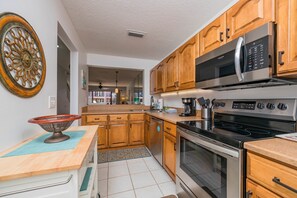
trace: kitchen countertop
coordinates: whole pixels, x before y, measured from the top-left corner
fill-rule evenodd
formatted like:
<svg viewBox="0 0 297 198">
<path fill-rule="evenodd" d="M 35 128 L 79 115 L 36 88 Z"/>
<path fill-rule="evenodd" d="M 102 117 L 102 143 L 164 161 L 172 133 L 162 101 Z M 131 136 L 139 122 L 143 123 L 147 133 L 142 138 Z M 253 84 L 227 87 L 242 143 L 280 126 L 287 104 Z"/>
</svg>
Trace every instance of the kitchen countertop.
<svg viewBox="0 0 297 198">
<path fill-rule="evenodd" d="M 146 112 L 148 115 L 156 117 L 165 121 L 170 122 L 174 124 L 176 124 L 178 122 L 183 121 L 200 120 L 201 120 L 201 117 L 199 116 L 194 116 L 182 117 L 180 116 L 176 113 L 172 113 L 158 112 Z"/>
<path fill-rule="evenodd" d="M 128 111 L 120 110 L 118 111 L 90 111 L 82 113 L 82 115 L 101 115 L 120 114 L 141 114 L 139 113 L 147 114 L 172 123 L 175 124 L 180 121 L 186 121 L 197 120 L 201 120 L 201 118 L 202 117 L 198 116 L 181 117 L 178 113 L 170 113 L 154 111 L 148 111 L 138 110 Z"/>
<path fill-rule="evenodd" d="M 0 158 L 0 181 L 3 181 L 28 177 L 32 176 L 52 173 L 60 171 L 76 170 L 81 168 L 82 164 L 94 138 L 96 137 L 97 126 L 93 125 L 94 126 L 88 126 L 70 127 L 67 131 L 87 130 L 86 132 L 80 141 L 74 149 L 70 150 L 66 150 L 51 152 L 47 152 L 34 154 L 24 155 L 10 157 Z M 0 153 L 0 156 L 10 152 L 45 133 L 43 133 L 31 138 L 27 140 L 4 152 Z"/>
<path fill-rule="evenodd" d="M 262 140 L 256 141 L 248 142 L 244 144 L 244 148 L 255 153 L 262 155 L 277 161 L 282 162 L 293 167 L 297 169 L 297 142 L 287 140 L 279 138 L 273 138 L 271 139 Z"/>
</svg>

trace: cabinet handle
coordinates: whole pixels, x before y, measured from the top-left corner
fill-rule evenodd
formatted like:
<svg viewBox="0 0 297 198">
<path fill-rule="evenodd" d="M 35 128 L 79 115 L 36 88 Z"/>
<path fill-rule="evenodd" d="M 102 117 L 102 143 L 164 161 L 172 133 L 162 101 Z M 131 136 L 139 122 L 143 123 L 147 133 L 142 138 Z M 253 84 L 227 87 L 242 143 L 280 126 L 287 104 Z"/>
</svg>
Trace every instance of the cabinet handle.
<svg viewBox="0 0 297 198">
<path fill-rule="evenodd" d="M 171 129 L 172 128 L 166 127 L 166 129 L 170 131 Z"/>
<path fill-rule="evenodd" d="M 224 41 L 223 38 L 223 32 L 220 32 L 220 41 L 223 42 Z"/>
<path fill-rule="evenodd" d="M 130 124 L 130 128 L 132 128 L 132 124 Z"/>
<path fill-rule="evenodd" d="M 282 59 L 283 56 L 285 52 L 283 51 L 279 51 L 278 54 L 278 64 L 280 65 L 284 65 L 284 63 Z"/>
<path fill-rule="evenodd" d="M 281 186 L 295 193 L 297 193 L 297 190 L 292 187 L 288 186 L 288 185 L 281 182 L 279 178 L 275 177 L 272 179 L 272 181 Z"/>
<path fill-rule="evenodd" d="M 250 190 L 246 192 L 246 198 L 250 198 L 253 194 L 254 193 Z"/>
<path fill-rule="evenodd" d="M 229 34 L 230 28 L 226 28 L 226 38 L 229 39 L 230 38 Z"/>
<path fill-rule="evenodd" d="M 100 120 L 100 118 L 96 118 L 93 120 Z"/>
<path fill-rule="evenodd" d="M 121 117 L 117 117 L 117 119 L 121 119 Z"/>
<path fill-rule="evenodd" d="M 174 151 L 176 151 L 176 143 L 174 143 Z"/>
</svg>

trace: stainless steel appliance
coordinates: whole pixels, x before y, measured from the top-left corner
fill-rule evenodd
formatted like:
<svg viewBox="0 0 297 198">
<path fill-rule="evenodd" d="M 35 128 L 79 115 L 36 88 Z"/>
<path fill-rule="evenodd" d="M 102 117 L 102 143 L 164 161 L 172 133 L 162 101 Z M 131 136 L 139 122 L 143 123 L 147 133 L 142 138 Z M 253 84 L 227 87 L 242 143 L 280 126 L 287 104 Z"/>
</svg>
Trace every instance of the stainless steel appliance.
<svg viewBox="0 0 297 198">
<path fill-rule="evenodd" d="M 163 120 L 158 119 L 154 117 L 153 116 L 151 120 L 150 131 L 150 136 L 149 134 L 150 140 L 150 148 L 149 148 L 151 153 L 157 160 L 161 165 L 163 164 L 162 160 L 163 156 L 162 154 L 163 140 Z"/>
<path fill-rule="evenodd" d="M 184 116 L 182 117 L 189 116 L 196 116 L 196 98 L 182 98 L 182 102 L 184 105 L 184 112 L 180 114 L 180 116 Z"/>
<path fill-rule="evenodd" d="M 273 138 L 275 135 L 297 131 L 296 127 L 297 103 L 297 99 L 271 99 L 265 100 L 260 99 L 258 100 L 216 100 L 213 107 L 214 113 L 214 117 L 213 121 L 204 120 L 200 121 L 194 121 L 178 122 L 177 135 L 177 192 L 179 197 L 202 198 L 208 197 L 217 198 L 238 198 L 245 197 L 245 167 L 246 153 L 243 147 L 244 142 L 267 138 Z"/>
<path fill-rule="evenodd" d="M 291 84 L 296 83 L 286 79 L 281 79 L 276 76 L 276 66 L 275 62 L 276 58 L 275 48 L 276 50 L 275 39 L 275 24 L 270 22 L 214 50 L 196 59 L 196 86 L 197 88 L 221 90 L 256 87 L 261 86 L 267 86 Z M 278 60 L 282 60 L 280 56 Z"/>
</svg>

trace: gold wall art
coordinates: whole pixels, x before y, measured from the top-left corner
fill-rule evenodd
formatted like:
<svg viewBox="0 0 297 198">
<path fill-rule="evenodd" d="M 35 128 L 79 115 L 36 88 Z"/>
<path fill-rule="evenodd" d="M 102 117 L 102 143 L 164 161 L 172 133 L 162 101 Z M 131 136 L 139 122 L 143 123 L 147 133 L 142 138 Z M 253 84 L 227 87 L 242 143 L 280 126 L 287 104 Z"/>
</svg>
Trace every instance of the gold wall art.
<svg viewBox="0 0 297 198">
<path fill-rule="evenodd" d="M 18 15 L 13 13 L 4 13 L 0 15 L 0 80 L 5 87 L 12 93 L 18 96 L 26 98 L 35 96 L 41 89 L 44 83 L 46 74 L 46 61 L 41 43 L 36 33 L 30 24 L 25 19 Z"/>
</svg>

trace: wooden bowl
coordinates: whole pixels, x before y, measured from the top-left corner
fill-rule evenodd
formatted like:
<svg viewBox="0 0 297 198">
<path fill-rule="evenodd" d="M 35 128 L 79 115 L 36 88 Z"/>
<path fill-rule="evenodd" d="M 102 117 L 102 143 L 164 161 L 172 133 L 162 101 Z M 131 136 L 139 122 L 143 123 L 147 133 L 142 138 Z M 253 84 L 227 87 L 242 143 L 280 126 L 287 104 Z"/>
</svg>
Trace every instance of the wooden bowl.
<svg viewBox="0 0 297 198">
<path fill-rule="evenodd" d="M 68 114 L 65 114 L 61 115 L 54 115 L 44 116 L 33 118 L 27 121 L 30 123 L 39 124 L 42 128 L 48 132 L 49 132 L 53 133 L 54 134 L 43 141 L 46 143 L 55 143 L 64 141 L 69 139 L 70 138 L 69 136 L 62 133 L 62 131 L 66 130 L 71 125 L 73 121 L 81 118 L 81 116 L 77 115 Z"/>
</svg>

